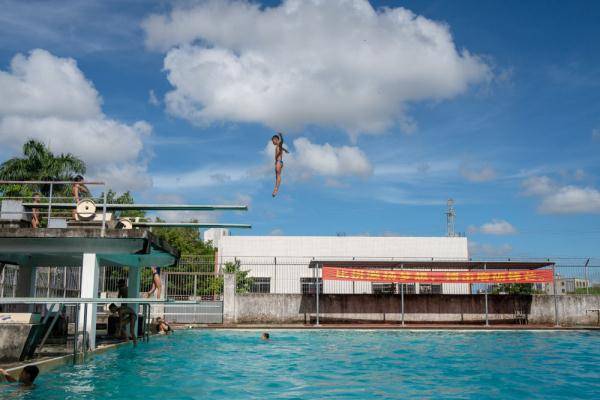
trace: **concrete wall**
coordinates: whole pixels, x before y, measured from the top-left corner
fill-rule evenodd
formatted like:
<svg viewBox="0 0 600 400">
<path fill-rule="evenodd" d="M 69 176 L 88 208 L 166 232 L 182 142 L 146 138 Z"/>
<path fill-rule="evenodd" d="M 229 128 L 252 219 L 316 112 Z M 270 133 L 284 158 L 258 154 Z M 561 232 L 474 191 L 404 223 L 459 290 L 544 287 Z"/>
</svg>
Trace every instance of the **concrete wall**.
<svg viewBox="0 0 600 400">
<path fill-rule="evenodd" d="M 556 297 L 558 306 L 559 322 L 562 325 L 600 325 L 597 312 L 589 311 L 600 309 L 600 295 L 560 295 Z M 554 323 L 554 296 L 533 296 L 531 310 L 530 320 L 540 323 Z"/>
<path fill-rule="evenodd" d="M 32 333 L 32 328 L 37 325 L 33 324 L 17 323 L 12 324 L 4 323 L 0 325 L 0 362 L 11 362 L 18 361 L 21 357 L 27 341 Z"/>
<path fill-rule="evenodd" d="M 251 324 L 260 323 L 306 323 L 315 317 L 315 299 L 313 295 L 282 294 L 236 294 L 234 303 L 225 311 L 230 314 L 223 317 L 226 323 Z M 484 295 L 405 295 L 405 322 L 423 323 L 430 322 L 456 323 L 483 322 L 485 318 Z M 391 295 L 326 295 L 320 297 L 321 320 L 333 322 L 397 322 L 401 320 L 401 296 Z M 526 314 L 530 324 L 554 324 L 554 298 L 550 296 L 505 295 L 490 295 L 487 299 L 490 322 L 515 322 L 515 314 Z M 560 323 L 564 325 L 597 325 L 597 313 L 585 311 L 600 308 L 600 296 L 565 295 L 557 297 Z"/>
</svg>

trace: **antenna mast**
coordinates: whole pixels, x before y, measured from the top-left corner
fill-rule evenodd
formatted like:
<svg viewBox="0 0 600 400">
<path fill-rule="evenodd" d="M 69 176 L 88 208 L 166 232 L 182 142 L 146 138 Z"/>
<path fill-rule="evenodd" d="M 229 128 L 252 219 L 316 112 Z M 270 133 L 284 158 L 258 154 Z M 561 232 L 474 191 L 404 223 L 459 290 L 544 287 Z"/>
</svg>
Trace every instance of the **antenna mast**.
<svg viewBox="0 0 600 400">
<path fill-rule="evenodd" d="M 445 214 L 446 214 L 447 220 L 447 236 L 450 237 L 454 237 L 456 236 L 455 229 L 455 221 L 456 213 L 454 207 L 454 200 L 451 198 L 447 200 L 447 210 Z"/>
</svg>

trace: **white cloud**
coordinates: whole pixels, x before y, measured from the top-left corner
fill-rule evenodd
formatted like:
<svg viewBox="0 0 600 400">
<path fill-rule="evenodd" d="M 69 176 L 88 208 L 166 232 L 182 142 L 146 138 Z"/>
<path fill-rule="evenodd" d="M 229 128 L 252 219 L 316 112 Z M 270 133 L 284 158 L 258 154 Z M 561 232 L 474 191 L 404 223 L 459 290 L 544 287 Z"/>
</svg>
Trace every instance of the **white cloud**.
<svg viewBox="0 0 600 400">
<path fill-rule="evenodd" d="M 94 172 L 89 177 L 94 180 L 102 180 L 115 190 L 131 190 L 131 191 L 147 189 L 153 185 L 152 179 L 148 174 L 145 165 L 132 163 L 116 164 L 112 163 L 107 165 L 106 167 L 98 167 L 98 170 Z"/>
<path fill-rule="evenodd" d="M 9 146 L 16 148 L 29 138 L 33 138 L 48 144 L 53 151 L 60 152 L 70 152 L 80 157 L 93 168 L 101 168 L 103 164 L 118 164 L 131 159 L 140 154 L 143 147 L 142 138 L 146 131 L 144 125 L 127 125 L 107 118 L 71 119 L 65 119 L 58 117 L 52 117 L 34 118 L 8 115 L 0 118 L 0 142 Z"/>
<path fill-rule="evenodd" d="M 565 186 L 559 188 L 557 191 L 546 196 L 542 200 L 539 209 L 542 213 L 559 214 L 584 213 L 600 213 L 600 192 L 594 188 L 588 187 Z"/>
<path fill-rule="evenodd" d="M 461 175 L 469 181 L 472 182 L 477 182 L 477 183 L 490 181 L 494 179 L 497 175 L 495 170 L 489 166 L 485 166 L 482 168 L 477 170 L 471 168 L 465 164 L 462 164 L 460 170 Z"/>
<path fill-rule="evenodd" d="M 523 181 L 522 186 L 524 190 L 524 195 L 535 196 L 542 196 L 547 195 L 551 193 L 556 190 L 557 186 L 549 177 L 545 176 L 533 176 Z"/>
<path fill-rule="evenodd" d="M 283 236 L 284 234 L 283 230 L 279 228 L 274 228 L 276 229 L 271 230 L 268 235 L 271 236 Z"/>
<path fill-rule="evenodd" d="M 57 57 L 44 50 L 36 49 L 28 55 L 17 54 L 12 60 L 7 71 L 0 70 L 0 145 L 13 154 L 18 153 L 22 144 L 29 139 L 35 139 L 46 143 L 52 151 L 59 153 L 72 153 L 85 161 L 89 168 L 88 175 L 105 181 L 115 190 L 147 187 L 152 183 L 146 172 L 145 164 L 140 160 L 143 149 L 143 139 L 152 132 L 152 127 L 144 121 L 139 121 L 130 126 L 104 116 L 101 110 L 101 98 L 91 82 L 87 80 L 73 59 Z"/>
<path fill-rule="evenodd" d="M 592 139 L 595 140 L 600 140 L 600 128 L 597 128 L 592 130 Z"/>
<path fill-rule="evenodd" d="M 154 106 L 158 106 L 160 105 L 160 101 L 156 95 L 153 89 L 149 91 L 149 96 L 148 100 L 149 104 L 153 105 Z"/>
<path fill-rule="evenodd" d="M 156 214 L 159 218 L 167 222 L 189 222 L 193 220 L 203 223 L 216 223 L 221 213 L 212 211 L 157 211 Z M 165 194 L 156 196 L 156 200 L 160 203 L 171 204 L 186 204 L 185 200 L 182 196 L 169 194 L 170 195 L 163 195 Z"/>
<path fill-rule="evenodd" d="M 365 178 L 371 175 L 373 170 L 372 166 L 365 154 L 358 147 L 350 146 L 343 146 L 337 147 L 326 143 L 322 145 L 312 143 L 307 138 L 298 138 L 293 141 L 293 147 L 289 148 L 290 153 L 284 155 L 283 180 L 306 180 L 316 176 L 324 177 L 326 185 L 340 188 L 346 185 L 340 178 L 355 177 Z M 231 186 L 235 186 L 265 179 L 274 179 L 274 146 L 268 141 L 263 151 L 263 163 L 259 165 L 244 166 L 218 165 L 208 165 L 200 169 L 179 173 L 158 173 L 153 176 L 154 188 L 166 190 Z"/>
<path fill-rule="evenodd" d="M 294 168 L 305 173 L 328 177 L 337 177 L 350 176 L 367 177 L 371 175 L 373 171 L 373 167 L 364 152 L 357 147 L 351 146 L 346 146 L 336 147 L 326 143 L 322 145 L 312 143 L 306 138 L 298 138 L 293 141 L 294 147 L 294 151 L 286 159 L 291 164 L 290 168 Z"/>
<path fill-rule="evenodd" d="M 517 229 L 511 224 L 505 220 L 501 220 L 493 219 L 492 221 L 484 224 L 479 227 L 473 226 L 472 225 L 468 227 L 468 233 L 478 233 L 493 235 L 511 235 L 517 233 Z"/>
<path fill-rule="evenodd" d="M 366 155 L 361 149 L 355 146 L 334 146 L 327 143 L 322 145 L 313 143 L 307 138 L 301 137 L 293 140 L 293 146 L 288 149 L 291 153 L 283 155 L 284 165 L 283 174 L 285 179 L 300 180 L 308 180 L 315 176 L 324 177 L 326 186 L 341 188 L 346 184 L 339 179 L 346 177 L 352 177 L 367 178 L 373 174 L 373 167 Z M 271 177 L 273 173 L 274 155 L 274 147 L 269 140 L 263 151 L 266 163 L 248 173 L 255 176 Z"/>
<path fill-rule="evenodd" d="M 592 187 L 582 187 L 570 185 L 560 185 L 547 176 L 529 178 L 523 182 L 524 194 L 527 195 L 540 197 L 541 201 L 538 210 L 543 213 L 554 214 L 594 213 L 600 213 L 600 191 Z"/>
<path fill-rule="evenodd" d="M 100 114 L 100 95 L 79 69 L 74 59 L 58 58 L 46 51 L 38 49 L 32 51 L 29 57 L 22 54 L 15 55 L 11 61 L 9 71 L 0 71 L 0 89 L 3 93 L 0 97 L 0 114 L 5 115 L 31 117 L 58 117 L 79 119 L 92 117 Z"/>
<path fill-rule="evenodd" d="M 490 257 L 492 258 L 505 257 L 511 254 L 513 250 L 512 246 L 510 244 L 496 245 L 475 242 L 473 241 L 468 241 L 469 257 Z"/>
<path fill-rule="evenodd" d="M 167 111 L 201 125 L 218 121 L 259 122 L 276 129 L 298 129 L 309 124 L 338 127 L 354 136 L 359 133 L 380 133 L 397 123 L 407 131 L 414 129 L 415 123 L 405 111 L 407 103 L 430 99 L 439 100 L 451 98 L 465 92 L 470 85 L 489 80 L 491 69 L 478 57 L 456 47 L 448 25 L 415 14 L 401 7 L 375 9 L 365 0 L 298 1 L 287 0 L 277 7 L 264 7 L 244 1 L 219 1 L 213 0 L 187 7 L 176 7 L 167 15 L 152 15 L 143 22 L 147 47 L 167 52 L 163 66 L 174 89 L 165 96 Z"/>
<path fill-rule="evenodd" d="M 178 173 L 158 173 L 153 176 L 154 187 L 159 189 L 170 190 L 185 188 L 198 188 L 216 186 L 220 186 L 226 184 L 233 184 L 244 181 L 257 178 L 249 175 L 249 171 L 245 168 L 240 167 L 218 166 L 213 166 L 209 165 L 200 169 Z"/>
</svg>

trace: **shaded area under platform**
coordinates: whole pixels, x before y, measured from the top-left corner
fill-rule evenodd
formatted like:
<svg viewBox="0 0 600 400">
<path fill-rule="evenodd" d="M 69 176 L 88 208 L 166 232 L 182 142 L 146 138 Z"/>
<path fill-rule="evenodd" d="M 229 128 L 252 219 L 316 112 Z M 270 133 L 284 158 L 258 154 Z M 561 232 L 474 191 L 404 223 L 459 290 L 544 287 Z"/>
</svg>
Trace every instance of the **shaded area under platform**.
<svg viewBox="0 0 600 400">
<path fill-rule="evenodd" d="M 179 252 L 172 247 L 165 241 L 152 234 L 148 229 L 119 230 L 107 229 L 103 235 L 101 229 L 59 229 L 5 228 L 0 230 L 0 263 L 24 265 L 61 266 L 81 266 L 82 254 L 87 253 L 97 254 L 99 266 L 125 266 L 134 267 L 157 266 L 169 266 L 175 264 L 179 256 Z"/>
</svg>

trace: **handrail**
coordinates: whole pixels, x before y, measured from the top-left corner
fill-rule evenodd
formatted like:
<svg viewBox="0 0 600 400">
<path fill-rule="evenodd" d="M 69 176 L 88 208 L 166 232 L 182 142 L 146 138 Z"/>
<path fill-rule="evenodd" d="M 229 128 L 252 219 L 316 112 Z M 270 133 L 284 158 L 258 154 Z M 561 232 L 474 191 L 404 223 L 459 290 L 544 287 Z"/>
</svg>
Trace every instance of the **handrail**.
<svg viewBox="0 0 600 400">
<path fill-rule="evenodd" d="M 244 205 L 205 205 L 183 204 L 125 204 L 110 203 L 106 204 L 96 204 L 96 206 L 101 207 L 106 206 L 106 210 L 145 210 L 168 211 L 205 211 L 222 210 L 247 211 L 248 207 Z M 59 209 L 72 209 L 77 207 L 77 203 L 53 203 L 51 207 Z M 48 204 L 40 203 L 32 203 L 28 202 L 23 204 L 24 207 L 35 208 L 44 208 Z"/>
<path fill-rule="evenodd" d="M 0 180 L 0 184 L 72 184 L 76 183 L 86 185 L 84 184 L 95 185 L 105 185 L 105 182 L 99 181 L 16 181 L 4 180 Z"/>
<path fill-rule="evenodd" d="M 65 304 L 108 304 L 118 302 L 118 303 L 135 304 L 196 304 L 199 302 L 193 300 L 183 301 L 169 300 L 171 299 L 162 300 L 143 298 L 39 298 L 17 297 L 7 298 L 0 298 L 0 304 L 54 304 L 58 303 Z"/>
</svg>

